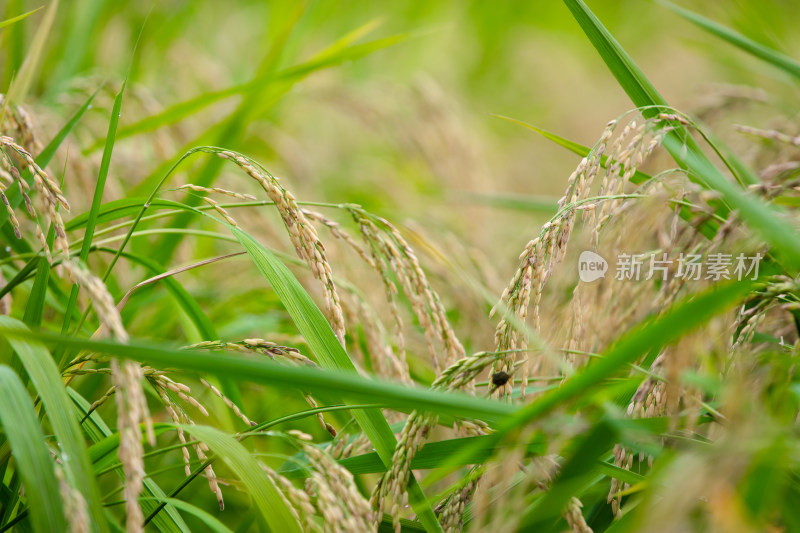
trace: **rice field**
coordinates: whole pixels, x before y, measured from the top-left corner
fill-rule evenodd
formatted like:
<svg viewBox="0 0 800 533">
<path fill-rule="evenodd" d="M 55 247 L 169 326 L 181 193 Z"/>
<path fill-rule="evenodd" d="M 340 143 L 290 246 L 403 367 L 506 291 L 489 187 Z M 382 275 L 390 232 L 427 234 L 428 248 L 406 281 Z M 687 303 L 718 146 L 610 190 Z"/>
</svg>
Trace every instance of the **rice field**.
<svg viewBox="0 0 800 533">
<path fill-rule="evenodd" d="M 246 1 L 224 2 L 4 1 L 0 10 L 0 532 L 562 532 L 800 532 L 800 379 L 794 380 L 800 345 L 800 166 L 798 6 L 779 2 L 690 3 L 568 0 L 547 3 Z"/>
</svg>

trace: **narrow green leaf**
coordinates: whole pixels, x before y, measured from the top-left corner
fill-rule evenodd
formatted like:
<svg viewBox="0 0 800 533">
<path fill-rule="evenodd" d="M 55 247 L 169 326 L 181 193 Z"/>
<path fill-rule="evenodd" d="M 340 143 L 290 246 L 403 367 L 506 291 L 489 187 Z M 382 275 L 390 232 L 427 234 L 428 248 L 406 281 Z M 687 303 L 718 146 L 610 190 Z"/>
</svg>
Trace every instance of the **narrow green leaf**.
<svg viewBox="0 0 800 533">
<path fill-rule="evenodd" d="M 465 195 L 467 201 L 496 207 L 529 211 L 543 214 L 548 216 L 552 216 L 556 214 L 558 210 L 558 198 L 554 197 L 531 196 L 512 194 L 488 193 L 469 193 Z"/>
<path fill-rule="evenodd" d="M 293 516 L 284 499 L 269 476 L 260 468 L 257 462 L 246 448 L 237 440 L 213 427 L 198 425 L 187 425 L 182 428 L 206 443 L 216 456 L 220 458 L 228 466 L 244 485 L 247 493 L 252 499 L 272 531 L 277 532 L 302 532 L 300 525 Z"/>
<path fill-rule="evenodd" d="M 85 262 L 90 250 L 100 208 L 104 189 L 110 166 L 117 128 L 121 112 L 122 100 L 127 82 L 123 82 L 122 86 L 115 98 L 109 123 L 105 146 L 100 166 L 98 178 L 96 185 L 79 256 L 81 261 Z M 69 328 L 72 316 L 72 311 L 76 304 L 79 290 L 79 285 L 73 284 L 64 319 L 62 330 L 66 332 Z"/>
<path fill-rule="evenodd" d="M 26 304 L 23 320 L 26 325 L 33 327 L 37 327 L 41 325 L 49 277 L 50 266 L 46 260 L 42 259 L 38 263 L 34 284 Z"/>
<path fill-rule="evenodd" d="M 308 294 L 284 264 L 249 235 L 236 227 L 230 227 L 231 230 L 251 257 L 258 268 L 270 283 L 323 368 L 342 370 L 351 373 L 356 373 L 356 368 L 333 332 L 328 322 Z M 354 411 L 353 416 L 372 443 L 381 458 L 387 466 L 391 463 L 397 440 L 379 409 Z M 409 483 L 409 500 L 427 531 L 441 531 L 441 527 L 412 473 Z"/>
<path fill-rule="evenodd" d="M 17 375 L 8 366 L 0 365 L 0 419 L 11 448 L 16 465 L 25 489 L 25 497 L 30 507 L 37 512 L 29 513 L 34 532 L 41 533 L 67 530 L 57 481 L 52 460 L 32 402 Z"/>
<path fill-rule="evenodd" d="M 207 512 L 185 501 L 173 498 L 164 498 L 164 501 L 178 509 L 194 516 L 205 524 L 209 529 L 211 531 L 218 533 L 234 533 L 226 526 L 219 520 L 215 517 Z"/>
<path fill-rule="evenodd" d="M 524 127 L 539 134 L 549 140 L 582 157 L 588 156 L 591 152 L 591 148 L 572 141 L 519 120 L 501 115 L 494 115 L 496 117 Z M 652 179 L 648 174 L 636 170 L 630 181 L 636 184 L 643 183 Z M 600 163 L 605 169 L 609 164 L 608 156 L 602 155 Z"/>
<path fill-rule="evenodd" d="M 103 86 L 97 88 L 83 105 L 74 113 L 63 127 L 59 131 L 55 136 L 38 155 L 35 160 L 38 165 L 43 168 L 49 164 L 57 150 L 66 138 L 83 116 L 91 107 L 94 100 Z"/>
<path fill-rule="evenodd" d="M 33 14 L 44 8 L 44 6 L 35 9 L 21 15 L 16 16 L 2 21 L 0 21 L 0 29 L 4 28 L 24 19 Z"/>
<path fill-rule="evenodd" d="M 714 21 L 664 0 L 655 0 L 661 5 L 671 10 L 685 19 L 714 35 L 779 69 L 800 81 L 800 62 L 780 52 L 759 43 L 737 32 Z"/>
<path fill-rule="evenodd" d="M 708 159 L 684 126 L 675 122 L 664 140 L 664 146 L 678 164 L 689 170 L 689 177 L 706 187 L 721 193 L 724 201 L 732 208 L 737 209 L 743 220 L 788 261 L 794 270 L 800 265 L 800 236 L 792 224 L 780 216 L 782 212 L 775 206 L 770 207 L 755 198 L 744 193 L 740 188 L 729 181 Z M 576 20 L 621 86 L 646 118 L 659 114 L 659 108 L 668 108 L 667 104 L 636 64 L 585 4 L 582 0 L 563 0 Z"/>
<path fill-rule="evenodd" d="M 33 331 L 9 327 L 0 321 L 0 336 L 51 343 L 73 350 L 82 350 L 128 358 L 163 368 L 179 368 L 195 372 L 228 376 L 235 380 L 259 383 L 278 388 L 323 393 L 393 408 L 414 409 L 435 413 L 448 414 L 463 419 L 478 419 L 496 425 L 521 409 L 517 406 L 461 393 L 437 391 L 421 387 L 408 387 L 388 381 L 361 377 L 357 373 L 338 370 L 323 370 L 318 368 L 285 366 L 267 359 L 233 358 L 217 353 L 193 350 L 169 349 L 132 341 L 125 345 L 103 340 L 92 341 L 54 333 L 45 330 Z"/>
<path fill-rule="evenodd" d="M 47 349 L 39 343 L 21 340 L 10 335 L 8 339 L 23 364 L 41 399 L 61 450 L 61 459 L 67 478 L 86 500 L 93 531 L 108 532 L 101 504 L 100 493 L 95 481 L 80 427 L 74 411 L 65 407 L 70 406 L 71 402 L 55 364 Z M 0 328 L 25 332 L 31 331 L 21 322 L 6 316 L 0 316 Z"/>
<path fill-rule="evenodd" d="M 38 26 L 30 48 L 23 64 L 18 74 L 14 79 L 9 88 L 7 97 L 9 102 L 15 104 L 22 103 L 26 97 L 31 85 L 35 79 L 42 56 L 47 38 L 51 33 L 51 29 L 58 8 L 59 0 L 53 0 L 45 13 L 41 22 Z"/>
<path fill-rule="evenodd" d="M 119 441 L 119 433 L 113 433 L 96 410 L 90 414 L 82 426 L 94 443 L 104 442 L 106 448 L 116 449 Z M 164 533 L 187 533 L 191 531 L 175 507 L 168 503 L 160 513 L 151 521 L 157 529 Z M 141 501 L 142 510 L 147 514 L 151 513 L 159 504 L 154 502 L 153 499 L 160 501 L 166 498 L 166 494 L 154 480 L 148 477 L 144 481 L 144 492 L 145 496 Z M 68 392 L 74 404 L 81 414 L 81 418 L 85 417 L 90 409 L 91 404 L 76 391 L 68 387 Z M 120 468 L 116 472 L 122 482 L 126 477 Z M 154 431 L 160 431 L 159 424 L 154 424 Z M 97 449 L 93 452 L 100 455 L 104 450 Z M 92 452 L 93 447 L 88 451 Z"/>
<path fill-rule="evenodd" d="M 32 257 L 17 273 L 17 274 L 2 287 L 0 287 L 0 299 L 14 288 L 26 280 L 28 277 L 37 267 L 40 257 Z"/>
<path fill-rule="evenodd" d="M 98 212 L 96 219 L 97 224 L 105 223 L 123 218 L 129 215 L 138 213 L 147 203 L 148 198 L 140 197 L 129 197 L 110 201 L 102 204 Z M 79 229 L 87 224 L 91 213 L 88 211 L 75 216 L 68 222 L 64 225 L 67 231 L 71 231 Z M 184 208 L 184 204 L 170 200 L 164 199 L 153 199 L 148 203 L 149 208 L 169 208 L 180 209 Z"/>
</svg>

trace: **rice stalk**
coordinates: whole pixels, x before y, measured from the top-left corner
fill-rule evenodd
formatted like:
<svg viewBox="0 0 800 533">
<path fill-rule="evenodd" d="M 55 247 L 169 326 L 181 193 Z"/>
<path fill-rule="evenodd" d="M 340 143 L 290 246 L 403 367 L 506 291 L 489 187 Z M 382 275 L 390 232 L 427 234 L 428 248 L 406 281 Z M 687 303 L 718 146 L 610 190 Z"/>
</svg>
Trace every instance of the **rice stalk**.
<svg viewBox="0 0 800 533">
<path fill-rule="evenodd" d="M 64 504 L 64 513 L 69 530 L 69 533 L 89 533 L 91 530 L 86 501 L 82 494 L 68 483 L 63 468 L 57 464 L 55 469 L 56 477 L 58 481 L 61 498 Z"/>
<path fill-rule="evenodd" d="M 417 453 L 425 443 L 432 429 L 438 421 L 438 417 L 432 414 L 413 411 L 407 420 L 398 438 L 397 446 L 392 458 L 391 468 L 383 475 L 373 490 L 370 502 L 378 514 L 386 509 L 388 502 L 392 502 L 388 512 L 392 517 L 395 530 L 399 529 L 400 503 L 406 491 L 411 472 L 411 463 Z M 458 390 L 468 385 L 491 364 L 504 355 L 493 352 L 480 352 L 462 359 L 444 370 L 431 387 L 435 390 Z M 471 426 L 478 432 L 483 430 L 478 426 Z"/>
<path fill-rule="evenodd" d="M 672 115 L 663 116 L 641 122 L 629 120 L 618 134 L 619 119 L 609 122 L 597 143 L 588 156 L 583 158 L 568 180 L 565 195 L 558 201 L 558 213 L 543 226 L 538 236 L 529 242 L 521 254 L 519 266 L 490 315 L 494 314 L 499 306 L 503 306 L 524 324 L 530 308 L 533 331 L 541 331 L 540 307 L 544 288 L 556 265 L 562 261 L 579 212 L 592 230 L 591 244 L 595 250 L 599 242 L 599 232 L 622 203 L 624 188 L 630 182 L 636 171 L 660 144 L 668 128 L 655 128 L 656 123 L 671 119 Z M 526 357 L 527 339 L 525 334 L 503 317 L 498 324 L 495 334 L 496 351 L 508 350 L 509 355 L 495 365 L 494 370 L 508 372 L 517 357 Z M 530 374 L 537 375 L 542 371 L 542 358 L 536 358 L 532 369 L 526 361 L 522 368 L 522 394 L 524 398 Z M 602 176 L 597 196 L 591 199 L 590 190 L 598 176 Z M 514 384 L 513 379 L 497 392 L 504 396 L 509 394 Z M 611 162 L 604 170 L 601 164 L 604 155 Z"/>
<path fill-rule="evenodd" d="M 7 180 L 16 184 L 25 203 L 28 214 L 37 222 L 37 236 L 42 244 L 44 253 L 52 264 L 52 254 L 44 238 L 48 226 L 52 224 L 55 234 L 53 253 L 62 253 L 65 258 L 69 258 L 69 246 L 63 221 L 58 211 L 59 206 L 69 211 L 70 207 L 60 188 L 36 162 L 30 152 L 15 142 L 13 138 L 0 134 L 0 166 Z M 29 172 L 33 178 L 34 186 L 39 193 L 38 199 L 46 215 L 45 222 L 40 222 L 32 201 L 28 193 L 29 185 L 22 177 L 18 165 Z M 0 196 L 9 215 L 9 218 L 17 238 L 21 239 L 21 226 L 5 193 L 5 187 L 0 183 Z M 15 164 L 12 154 L 20 164 Z"/>
<path fill-rule="evenodd" d="M 230 151 L 218 151 L 217 155 L 236 164 L 260 185 L 274 203 L 280 214 L 292 242 L 299 257 L 307 263 L 314 277 L 318 279 L 322 287 L 328 317 L 332 327 L 340 342 L 345 345 L 345 326 L 338 293 L 333 280 L 331 268 L 327 260 L 325 249 L 314 227 L 299 207 L 293 195 L 282 186 L 279 181 L 262 167 L 249 158 Z"/>
<path fill-rule="evenodd" d="M 147 438 L 151 446 L 155 446 L 155 436 L 142 385 L 144 371 L 137 362 L 126 360 L 120 363 L 116 358 L 112 358 L 110 364 L 112 380 L 116 394 L 117 404 L 117 423 L 120 440 L 118 455 L 125 474 L 124 493 L 126 504 L 126 532 L 137 533 L 144 531 L 144 517 L 138 499 L 143 487 L 143 481 L 145 477 L 142 440 L 140 424 L 144 423 Z M 73 260 L 64 260 L 62 265 L 69 275 L 72 282 L 81 285 L 89 294 L 101 323 L 99 334 L 107 333 L 121 342 L 128 342 L 128 334 L 122 324 L 121 318 L 112 298 L 103 282 L 88 271 L 84 266 Z"/>
<path fill-rule="evenodd" d="M 272 359 L 279 357 L 288 361 L 293 364 L 316 367 L 316 363 L 302 354 L 297 349 L 280 345 L 263 339 L 251 338 L 236 343 L 217 341 L 205 341 L 187 346 L 186 349 L 232 350 L 244 353 L 255 353 L 266 355 Z M 336 429 L 328 423 L 321 412 L 316 415 L 320 426 L 333 436 L 336 437 Z M 217 393 L 214 394 L 222 398 L 225 403 L 233 410 L 235 414 L 249 425 L 253 425 L 230 400 Z M 312 408 L 318 407 L 316 400 L 309 394 L 303 394 L 304 398 Z"/>
<path fill-rule="evenodd" d="M 360 494 L 354 482 L 352 474 L 321 449 L 309 444 L 310 437 L 292 429 L 289 434 L 295 437 L 295 441 L 302 450 L 309 463 L 310 475 L 306 481 L 306 493 L 310 496 L 323 519 L 323 531 L 333 533 L 344 533 L 354 531 L 377 531 L 377 525 L 368 501 Z"/>
</svg>

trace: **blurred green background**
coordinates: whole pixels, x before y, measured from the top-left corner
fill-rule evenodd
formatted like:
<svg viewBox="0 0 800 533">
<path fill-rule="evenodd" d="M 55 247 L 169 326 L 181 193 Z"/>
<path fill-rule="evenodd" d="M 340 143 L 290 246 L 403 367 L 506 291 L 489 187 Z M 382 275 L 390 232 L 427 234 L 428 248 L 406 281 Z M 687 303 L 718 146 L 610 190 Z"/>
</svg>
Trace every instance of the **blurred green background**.
<svg viewBox="0 0 800 533">
<path fill-rule="evenodd" d="M 123 108 L 122 126 L 180 102 L 251 80 L 281 32 L 298 17 L 277 62 L 279 70 L 302 62 L 364 24 L 379 23 L 360 43 L 401 34 L 404 39 L 354 60 L 314 73 L 273 101 L 267 83 L 225 147 L 239 149 L 327 201 L 353 201 L 416 216 L 440 202 L 454 200 L 447 193 L 468 191 L 558 195 L 575 159 L 518 127 L 492 117 L 492 113 L 520 119 L 584 144 L 592 144 L 606 122 L 632 106 L 560 2 L 366 2 L 308 2 L 302 9 L 297 2 L 232 1 L 228 2 L 176 1 L 140 2 L 76 0 L 60 2 L 28 101 L 49 108 L 70 101 L 64 94 L 87 79 L 117 83 L 124 78 L 133 57 L 130 82 L 148 105 L 138 110 L 130 103 Z M 590 2 L 592 8 L 673 106 L 690 111 L 715 92 L 712 83 L 749 84 L 782 91 L 782 80 L 752 59 L 705 34 L 655 2 L 634 0 Z M 792 53 L 799 51 L 796 23 L 800 9 L 796 2 L 722 1 L 687 6 L 770 46 Z M 45 10 L 2 32 L 4 87 L 18 70 Z M 182 140 L 191 141 L 230 113 L 242 96 L 233 95 L 180 121 Z M 41 6 L 34 0 L 9 0 L 1 11 L 8 17 Z M 155 167 L 149 162 L 124 179 L 135 183 Z M 178 154 L 167 149 L 157 157 L 168 160 Z M 137 55 L 132 50 L 141 30 Z"/>
</svg>

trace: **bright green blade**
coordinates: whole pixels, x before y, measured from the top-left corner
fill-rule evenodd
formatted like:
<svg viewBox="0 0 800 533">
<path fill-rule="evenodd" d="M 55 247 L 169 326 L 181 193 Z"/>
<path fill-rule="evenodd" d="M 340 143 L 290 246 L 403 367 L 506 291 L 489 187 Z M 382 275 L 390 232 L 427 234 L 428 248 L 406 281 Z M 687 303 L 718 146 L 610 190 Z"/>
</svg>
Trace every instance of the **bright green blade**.
<svg viewBox="0 0 800 533">
<path fill-rule="evenodd" d="M 217 518 L 205 511 L 185 501 L 173 498 L 164 498 L 164 501 L 177 509 L 193 516 L 204 523 L 203 524 L 209 528 L 208 530 L 217 533 L 233 533 L 233 531 L 226 526 Z"/>
<path fill-rule="evenodd" d="M 221 354 L 206 351 L 171 349 L 132 341 L 124 345 L 108 341 L 93 341 L 62 335 L 44 330 L 32 331 L 9 327 L 0 323 L 0 336 L 51 343 L 73 350 L 84 350 L 133 359 L 164 368 L 178 368 L 199 373 L 226 376 L 239 381 L 261 383 L 276 388 L 324 393 L 372 404 L 383 405 L 389 408 L 404 408 L 454 416 L 464 419 L 479 419 L 494 425 L 506 420 L 508 416 L 518 412 L 520 407 L 458 392 L 443 392 L 421 387 L 408 387 L 388 381 L 361 377 L 357 373 L 333 369 L 323 370 L 318 368 L 285 366 L 267 359 L 234 358 Z"/>
<path fill-rule="evenodd" d="M 34 512 L 28 514 L 35 533 L 44 533 L 67 530 L 58 485 L 49 451 L 31 400 L 17 375 L 8 366 L 0 365 L 0 421 L 10 445 L 15 464 L 25 488 L 25 498 L 29 506 Z"/>
<path fill-rule="evenodd" d="M 232 231 L 276 292 L 322 367 L 356 374 L 356 368 L 333 332 L 327 320 L 304 289 L 286 266 L 248 234 L 235 227 L 230 227 Z M 354 411 L 353 416 L 372 443 L 381 458 L 387 466 L 391 463 L 397 440 L 379 409 Z M 428 531 L 440 531 L 441 527 L 412 474 L 409 487 L 409 498 L 422 523 Z"/>
<path fill-rule="evenodd" d="M 774 206 L 770 207 L 753 197 L 746 194 L 738 187 L 732 183 L 710 162 L 686 128 L 679 123 L 675 122 L 669 125 L 673 128 L 664 139 L 664 146 L 679 165 L 688 169 L 691 178 L 708 188 L 720 192 L 725 202 L 732 208 L 737 209 L 744 221 L 789 262 L 794 271 L 800 266 L 800 236 L 795 228 L 781 217 L 781 212 Z M 646 118 L 659 114 L 659 107 L 666 108 L 667 104 L 658 92 L 631 58 L 590 10 L 582 0 L 563 0 L 618 82 Z"/>
<path fill-rule="evenodd" d="M 556 134 L 547 131 L 522 121 L 501 115 L 495 115 L 496 117 L 521 126 L 535 132 L 558 145 L 582 157 L 588 156 L 591 152 L 591 148 L 569 140 Z M 652 177 L 644 173 L 636 170 L 631 179 L 632 182 L 637 184 L 649 181 Z M 609 164 L 608 157 L 602 154 L 600 163 L 605 169 Z"/>
<path fill-rule="evenodd" d="M 116 137 L 116 132 L 121 112 L 122 102 L 127 82 L 123 82 L 122 87 L 115 97 L 108 128 L 104 150 L 90 210 L 79 256 L 82 262 L 86 261 L 91 247 L 98 216 L 102 202 L 102 198 L 109 170 Z M 64 332 L 69 330 L 73 310 L 77 302 L 79 288 L 78 284 L 73 284 L 62 328 Z"/>
<path fill-rule="evenodd" d="M 242 444 L 232 437 L 213 427 L 198 425 L 185 425 L 183 429 L 206 443 L 213 452 L 219 458 L 228 466 L 247 489 L 247 493 L 254 502 L 272 531 L 289 533 L 302 531 L 301 526 L 293 516 L 284 499 L 269 476 L 259 466 L 256 460 Z"/>
<path fill-rule="evenodd" d="M 4 28 L 24 19 L 33 14 L 44 8 L 44 6 L 35 9 L 21 15 L 9 18 L 0 22 L 0 29 Z"/>
<path fill-rule="evenodd" d="M 759 43 L 737 32 L 703 16 L 664 0 L 656 0 L 656 2 L 671 10 L 682 17 L 712 34 L 777 68 L 800 81 L 800 62 L 780 52 Z"/>
<path fill-rule="evenodd" d="M 47 9 L 42 20 L 38 26 L 29 50 L 23 63 L 19 71 L 9 87 L 7 97 L 9 102 L 16 104 L 20 104 L 25 100 L 38 72 L 47 39 L 51 33 L 51 29 L 58 9 L 59 1 L 53 0 Z"/>
<path fill-rule="evenodd" d="M 42 344 L 9 336 L 8 339 L 24 366 L 44 406 L 48 420 L 56 436 L 61 452 L 62 462 L 67 478 L 75 489 L 79 490 L 86 501 L 93 531 L 103 532 L 108 531 L 104 517 L 100 495 L 89 460 L 83 437 L 75 411 L 71 407 L 72 403 L 64 387 L 62 379 L 50 354 Z M 6 330 L 29 331 L 24 324 L 10 317 L 0 315 L 0 326 Z"/>
</svg>

